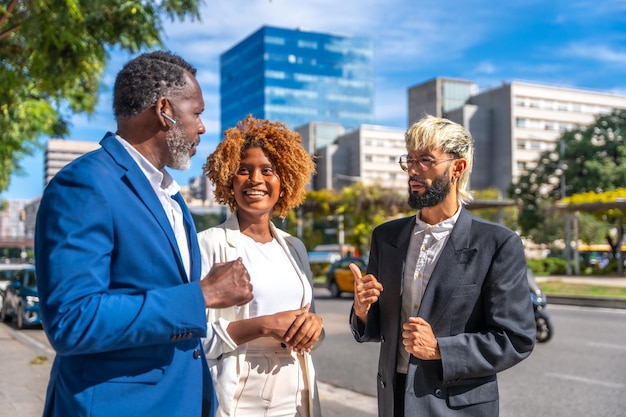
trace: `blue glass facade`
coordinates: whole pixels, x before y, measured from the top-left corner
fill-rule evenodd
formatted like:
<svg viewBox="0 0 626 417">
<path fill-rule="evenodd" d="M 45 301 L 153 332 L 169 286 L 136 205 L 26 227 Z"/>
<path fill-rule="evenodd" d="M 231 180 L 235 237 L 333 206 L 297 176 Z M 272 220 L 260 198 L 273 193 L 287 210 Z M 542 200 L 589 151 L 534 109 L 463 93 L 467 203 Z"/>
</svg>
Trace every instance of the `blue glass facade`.
<svg viewBox="0 0 626 417">
<path fill-rule="evenodd" d="M 251 112 L 255 117 L 283 122 L 292 129 L 311 122 L 327 122 L 340 124 L 349 131 L 363 124 L 374 124 L 374 81 L 372 40 L 368 39 L 265 26 L 220 56 L 220 102 L 222 131 L 233 126 Z"/>
</svg>

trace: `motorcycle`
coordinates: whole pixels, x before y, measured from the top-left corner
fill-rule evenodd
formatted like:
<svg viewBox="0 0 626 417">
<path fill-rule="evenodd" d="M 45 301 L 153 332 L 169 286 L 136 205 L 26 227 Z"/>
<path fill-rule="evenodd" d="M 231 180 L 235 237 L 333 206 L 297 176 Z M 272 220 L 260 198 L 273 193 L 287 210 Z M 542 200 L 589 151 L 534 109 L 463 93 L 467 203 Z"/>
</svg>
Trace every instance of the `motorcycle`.
<svg viewBox="0 0 626 417">
<path fill-rule="evenodd" d="M 527 272 L 527 276 L 530 292 L 530 296 L 534 311 L 536 327 L 536 341 L 539 343 L 547 342 L 553 336 L 553 326 L 550 317 L 546 310 L 547 300 L 545 295 L 537 283 L 536 279 L 532 271 L 528 267 Z"/>
</svg>

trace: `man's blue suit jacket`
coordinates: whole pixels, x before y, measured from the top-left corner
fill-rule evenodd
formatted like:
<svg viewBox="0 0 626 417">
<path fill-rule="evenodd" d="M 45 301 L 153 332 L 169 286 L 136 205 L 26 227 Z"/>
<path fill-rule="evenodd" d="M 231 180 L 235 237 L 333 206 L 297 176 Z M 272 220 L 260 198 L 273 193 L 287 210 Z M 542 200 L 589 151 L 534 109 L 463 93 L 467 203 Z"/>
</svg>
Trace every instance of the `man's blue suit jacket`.
<svg viewBox="0 0 626 417">
<path fill-rule="evenodd" d="M 36 265 L 43 326 L 56 353 L 45 403 L 44 416 L 151 416 L 206 416 L 215 414 L 216 402 L 213 386 L 200 341 L 207 329 L 204 300 L 199 284 L 201 264 L 195 229 L 188 208 L 180 198 L 190 244 L 192 281 L 188 284 L 174 234 L 164 210 L 145 175 L 121 144 L 109 133 L 101 142 L 102 147 L 75 160 L 59 172 L 45 188 L 38 212 L 35 240 Z"/>
</svg>

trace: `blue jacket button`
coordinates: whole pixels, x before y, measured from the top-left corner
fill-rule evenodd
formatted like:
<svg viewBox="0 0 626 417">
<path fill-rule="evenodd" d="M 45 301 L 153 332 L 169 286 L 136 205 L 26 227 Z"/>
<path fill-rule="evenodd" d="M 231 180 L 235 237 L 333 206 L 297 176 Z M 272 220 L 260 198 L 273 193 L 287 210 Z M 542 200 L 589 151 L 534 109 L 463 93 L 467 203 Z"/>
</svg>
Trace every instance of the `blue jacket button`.
<svg viewBox="0 0 626 417">
<path fill-rule="evenodd" d="M 194 350 L 193 354 L 193 358 L 195 359 L 199 359 L 201 357 L 202 353 L 203 352 L 199 349 L 195 349 L 197 350 Z"/>
</svg>

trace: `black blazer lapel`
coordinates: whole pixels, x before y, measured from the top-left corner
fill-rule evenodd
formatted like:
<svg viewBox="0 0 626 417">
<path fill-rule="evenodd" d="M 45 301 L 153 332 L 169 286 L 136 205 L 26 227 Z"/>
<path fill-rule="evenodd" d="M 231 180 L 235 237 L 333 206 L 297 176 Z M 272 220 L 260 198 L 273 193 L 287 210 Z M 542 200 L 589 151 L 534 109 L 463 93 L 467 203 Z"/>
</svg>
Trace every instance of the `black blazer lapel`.
<svg viewBox="0 0 626 417">
<path fill-rule="evenodd" d="M 387 296 L 396 297 L 401 297 L 403 288 L 403 279 L 408 249 L 412 230 L 415 223 L 415 216 L 398 220 L 393 226 L 387 230 L 382 249 L 382 255 L 379 260 L 380 264 L 378 270 L 380 274 L 385 276 L 384 283 L 384 290 Z"/>
</svg>

